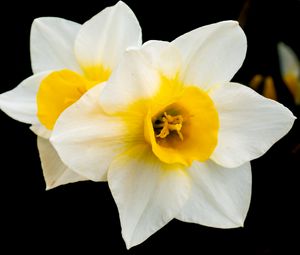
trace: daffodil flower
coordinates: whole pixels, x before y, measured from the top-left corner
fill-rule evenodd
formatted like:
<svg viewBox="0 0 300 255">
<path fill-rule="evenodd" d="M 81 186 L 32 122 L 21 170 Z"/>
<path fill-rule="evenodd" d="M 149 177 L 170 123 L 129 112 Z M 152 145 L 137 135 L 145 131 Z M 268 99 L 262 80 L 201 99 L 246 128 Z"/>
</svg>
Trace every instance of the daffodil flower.
<svg viewBox="0 0 300 255">
<path fill-rule="evenodd" d="M 115 6 L 106 8 L 82 25 L 60 18 L 49 17 L 35 19 L 31 29 L 30 46 L 33 75 L 24 81 L 14 89 L 0 95 L 0 109 L 16 120 L 31 124 L 31 128 L 38 136 L 38 146 L 47 189 L 68 183 L 87 179 L 76 173 L 63 164 L 53 147 L 48 140 L 58 117 L 64 110 L 75 102 L 87 91 L 94 86 L 107 80 L 119 61 L 125 50 L 129 47 L 139 47 L 141 43 L 141 29 L 135 15 L 127 5 L 120 1 Z"/>
<path fill-rule="evenodd" d="M 289 110 L 277 102 L 264 98 L 249 88 L 240 84 L 229 82 L 240 67 L 245 57 L 247 45 L 245 35 L 236 21 L 226 21 L 199 28 L 181 36 L 170 43 L 161 41 L 150 41 L 144 44 L 141 49 L 129 49 L 105 86 L 96 86 L 60 115 L 50 140 L 66 164 L 79 174 L 94 180 L 100 179 L 107 175 L 109 187 L 118 207 L 122 229 L 122 234 L 128 249 L 142 242 L 174 218 L 187 222 L 191 222 L 218 228 L 232 228 L 242 226 L 248 210 L 251 196 L 251 169 L 249 161 L 261 156 L 279 139 L 289 131 L 293 124 L 295 118 Z"/>
<path fill-rule="evenodd" d="M 296 104 L 300 104 L 300 64 L 298 59 L 296 55 L 292 49 L 288 46 L 282 42 L 281 41 L 278 45 L 278 51 L 280 67 L 281 74 L 284 81 L 289 90 L 293 96 L 294 100 Z"/>
</svg>

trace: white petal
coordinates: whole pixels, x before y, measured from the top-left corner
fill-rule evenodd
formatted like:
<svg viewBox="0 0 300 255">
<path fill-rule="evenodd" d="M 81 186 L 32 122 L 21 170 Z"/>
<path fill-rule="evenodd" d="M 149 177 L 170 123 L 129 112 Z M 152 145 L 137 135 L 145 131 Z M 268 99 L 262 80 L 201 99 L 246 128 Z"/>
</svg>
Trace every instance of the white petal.
<svg viewBox="0 0 300 255">
<path fill-rule="evenodd" d="M 162 73 L 165 76 L 171 79 L 175 77 L 178 73 L 181 68 L 182 62 L 180 53 L 176 47 L 168 42 L 162 41 L 151 40 L 143 44 L 142 49 L 142 50 L 146 57 L 153 67 L 157 68 L 161 74 Z"/>
<path fill-rule="evenodd" d="M 280 67 L 281 73 L 283 77 L 288 74 L 291 75 L 291 74 L 298 78 L 300 78 L 300 66 L 299 61 L 296 55 L 292 49 L 288 46 L 282 42 L 278 43 L 278 53 L 280 62 Z"/>
<path fill-rule="evenodd" d="M 30 130 L 36 134 L 36 135 L 46 139 L 49 139 L 52 133 L 52 131 L 47 129 L 46 127 L 41 124 L 35 124 L 31 126 L 30 125 Z"/>
<path fill-rule="evenodd" d="M 260 95 L 249 88 L 240 84 L 230 83 L 221 86 L 212 91 L 211 96 L 216 106 L 219 115 L 220 127 L 217 147 L 213 153 L 211 158 L 219 164 L 225 167 L 236 167 L 246 162 L 259 157 L 265 153 L 269 148 L 290 130 L 294 122 L 295 118 L 291 112 L 285 107 L 275 101 L 266 98 Z"/>
<path fill-rule="evenodd" d="M 48 190 L 64 184 L 72 183 L 80 181 L 87 180 L 87 179 L 79 175 L 70 169 L 62 162 L 57 153 L 49 141 L 38 136 L 37 142 L 43 171 L 44 178 L 46 183 L 46 189 Z"/>
<path fill-rule="evenodd" d="M 106 180 L 106 175 L 107 169 L 113 157 L 118 153 L 122 143 L 120 138 L 124 131 L 123 123 L 116 117 L 105 116 L 99 104 L 99 95 L 102 88 L 103 84 L 100 84 L 91 89 L 85 94 L 75 103 L 65 110 L 58 119 L 54 127 L 50 140 L 53 144 L 59 155 L 65 164 L 74 171 L 83 176 L 94 181 L 102 181 Z"/>
<path fill-rule="evenodd" d="M 100 96 L 100 100 L 104 110 L 110 113 L 122 111 L 130 104 L 137 100 L 151 97 L 159 89 L 160 81 L 160 77 L 159 73 L 145 57 L 144 52 L 137 50 L 129 50 L 124 55 L 120 63 L 111 76 Z"/>
<path fill-rule="evenodd" d="M 82 67 L 88 67 L 100 65 L 104 65 L 112 70 L 116 66 L 125 50 L 129 47 L 139 47 L 141 44 L 141 30 L 138 21 L 130 8 L 123 2 L 120 1 L 114 6 L 106 8 L 84 24 L 80 30 L 75 43 L 75 50 L 78 61 Z"/>
<path fill-rule="evenodd" d="M 191 194 L 187 202 L 176 218 L 183 221 L 195 223 L 212 227 L 223 228 L 231 228 L 243 226 L 244 221 L 250 204 L 251 194 L 251 167 L 249 162 L 237 168 L 224 168 L 211 161 L 208 161 L 204 163 L 194 162 L 187 172 L 191 179 Z"/>
<path fill-rule="evenodd" d="M 40 84 L 43 78 L 51 72 L 42 72 L 44 73 L 39 73 L 31 76 L 23 81 L 15 88 L 11 90 L 0 95 L 0 109 L 5 112 L 9 116 L 21 122 L 32 124 L 38 124 L 39 122 L 36 115 L 37 111 L 36 99 L 36 95 Z"/>
<path fill-rule="evenodd" d="M 34 73 L 50 70 L 65 69 L 69 69 L 78 72 L 82 72 L 75 57 L 74 50 L 74 42 L 81 25 L 61 18 L 50 17 L 36 18 L 32 24 L 30 42 L 30 47 L 32 67 Z"/>
<path fill-rule="evenodd" d="M 108 182 L 119 211 L 120 218 L 122 229 L 122 234 L 128 249 L 142 242 L 166 224 L 177 215 L 188 197 L 190 189 L 190 184 L 186 174 L 181 169 L 164 169 L 164 165 L 155 157 L 147 145 L 138 145 L 129 151 L 118 157 L 114 160 L 109 169 L 108 176 Z"/>
<path fill-rule="evenodd" d="M 245 34 L 236 21 L 225 21 L 201 27 L 181 36 L 171 43 L 178 47 L 183 57 L 184 67 L 181 75 L 186 84 L 190 84 L 197 85 L 205 89 L 207 89 L 216 84 L 230 81 L 233 76 L 241 66 L 245 58 L 247 45 Z"/>
</svg>

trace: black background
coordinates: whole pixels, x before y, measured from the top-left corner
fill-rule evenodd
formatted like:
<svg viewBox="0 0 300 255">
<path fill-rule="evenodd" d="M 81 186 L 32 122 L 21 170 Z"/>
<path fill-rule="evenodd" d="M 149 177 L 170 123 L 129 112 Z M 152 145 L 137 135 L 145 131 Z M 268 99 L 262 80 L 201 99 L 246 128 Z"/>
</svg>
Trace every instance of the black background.
<svg viewBox="0 0 300 255">
<path fill-rule="evenodd" d="M 243 228 L 226 230 L 210 228 L 174 220 L 140 245 L 127 251 L 122 239 L 117 209 L 106 183 L 84 182 L 62 186 L 46 192 L 36 145 L 36 136 L 28 129 L 28 125 L 14 121 L 2 112 L 0 114 L 1 148 L 1 199 L 0 253 L 10 254 L 17 250 L 43 253 L 65 251 L 67 255 L 79 250 L 83 254 L 155 254 L 177 252 L 183 254 L 299 254 L 299 181 L 298 177 L 299 165 L 299 125 L 298 120 L 289 134 L 274 146 L 262 158 L 252 161 L 253 185 L 253 193 L 250 209 Z M 244 65 L 233 80 L 247 84 L 253 75 L 257 73 L 274 76 L 279 101 L 285 104 L 299 117 L 299 108 L 294 105 L 291 97 L 283 83 L 279 74 L 276 42 L 282 41 L 291 46 L 299 56 L 299 31 L 300 1 L 254 1 L 134 1 L 125 1 L 132 8 L 139 20 L 143 30 L 143 40 L 156 39 L 169 41 L 186 32 L 203 25 L 227 19 L 240 19 L 248 39 L 248 52 Z M 10 90 L 31 74 L 29 47 L 30 26 L 34 18 L 44 16 L 56 16 L 82 23 L 107 6 L 117 1 L 86 1 L 44 1 L 34 2 L 28 1 L 20 6 L 14 0 L 1 9 L 1 80 L 0 93 Z M 1 251 L 8 248 L 9 253 Z"/>
</svg>

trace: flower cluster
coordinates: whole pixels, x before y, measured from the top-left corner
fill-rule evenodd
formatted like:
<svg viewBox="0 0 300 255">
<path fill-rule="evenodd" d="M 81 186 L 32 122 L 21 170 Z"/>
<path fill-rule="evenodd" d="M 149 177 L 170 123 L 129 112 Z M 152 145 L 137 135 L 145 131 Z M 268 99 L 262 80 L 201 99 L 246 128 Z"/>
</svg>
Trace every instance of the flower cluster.
<svg viewBox="0 0 300 255">
<path fill-rule="evenodd" d="M 0 95 L 0 109 L 16 120 L 31 124 L 31 130 L 37 134 L 38 146 L 47 189 L 82 180 L 107 181 L 119 211 L 123 237 L 128 248 L 139 244 L 174 218 L 184 221 L 220 228 L 232 228 L 242 226 L 249 207 L 251 194 L 251 170 L 250 161 L 259 157 L 291 129 L 295 118 L 289 110 L 279 103 L 261 96 L 246 86 L 230 81 L 244 61 L 247 45 L 245 34 L 236 21 L 225 21 L 201 27 L 185 34 L 170 42 L 153 40 L 142 44 L 141 28 L 134 14 L 126 4 L 120 1 L 116 5 L 105 9 L 82 25 L 60 18 L 39 18 L 33 21 L 31 32 L 31 55 L 33 74 L 12 90 Z"/>
</svg>

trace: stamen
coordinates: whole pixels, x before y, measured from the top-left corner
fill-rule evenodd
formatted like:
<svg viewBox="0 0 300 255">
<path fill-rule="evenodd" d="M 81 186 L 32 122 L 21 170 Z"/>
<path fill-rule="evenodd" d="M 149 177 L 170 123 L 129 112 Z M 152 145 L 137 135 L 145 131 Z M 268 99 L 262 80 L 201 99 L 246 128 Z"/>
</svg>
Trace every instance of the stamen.
<svg viewBox="0 0 300 255">
<path fill-rule="evenodd" d="M 156 121 L 153 126 L 154 126 L 155 129 L 159 129 L 161 128 L 160 132 L 156 137 L 162 138 L 166 138 L 170 133 L 170 131 L 176 131 L 180 139 L 183 140 L 183 136 L 181 132 L 182 125 L 183 121 L 183 117 L 180 115 L 175 115 L 177 116 L 168 115 L 165 111 L 164 113 L 164 117 L 163 117 L 160 119 L 157 120 L 160 122 L 156 123 Z"/>
</svg>

